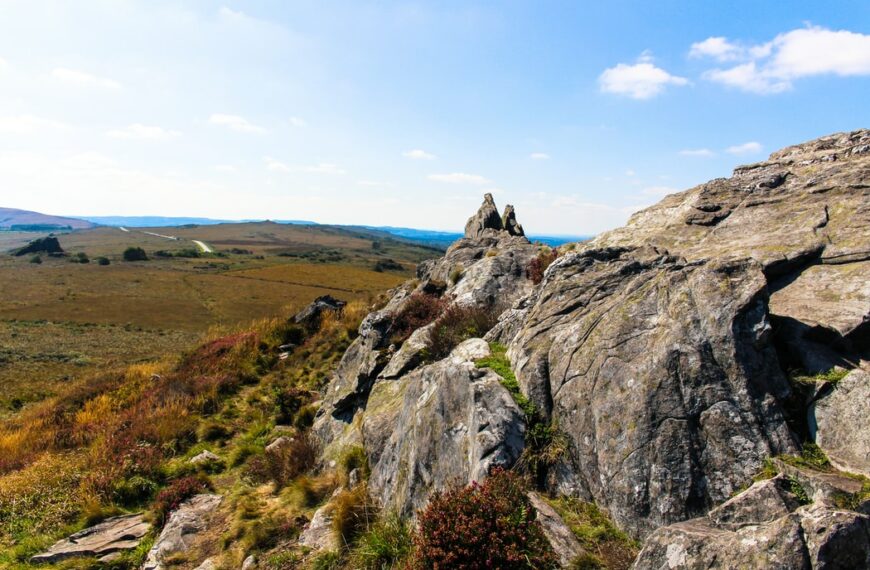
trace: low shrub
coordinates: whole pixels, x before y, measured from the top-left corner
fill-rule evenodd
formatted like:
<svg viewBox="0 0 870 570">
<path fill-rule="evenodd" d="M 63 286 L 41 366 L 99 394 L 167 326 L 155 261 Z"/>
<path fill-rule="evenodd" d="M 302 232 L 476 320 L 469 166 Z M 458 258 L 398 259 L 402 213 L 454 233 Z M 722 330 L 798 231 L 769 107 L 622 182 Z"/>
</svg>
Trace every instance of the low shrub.
<svg viewBox="0 0 870 570">
<path fill-rule="evenodd" d="M 199 441 L 205 442 L 226 441 L 231 435 L 230 430 L 224 425 L 215 421 L 206 421 L 201 423 L 197 431 L 197 437 Z"/>
<path fill-rule="evenodd" d="M 156 526 L 161 527 L 165 524 L 171 512 L 178 508 L 184 501 L 198 494 L 203 492 L 209 488 L 209 483 L 205 480 L 198 477 L 191 476 L 172 481 L 169 485 L 158 493 L 152 506 L 151 510 L 154 522 Z"/>
<path fill-rule="evenodd" d="M 110 260 L 106 257 L 98 257 L 96 260 L 99 266 L 106 266 L 110 265 Z"/>
<path fill-rule="evenodd" d="M 469 486 L 434 493 L 427 507 L 418 515 L 418 528 L 413 540 L 416 547 L 414 562 L 417 568 L 481 569 L 488 568 L 551 568 L 557 566 L 557 560 L 536 518 L 536 512 L 528 499 L 522 479 L 516 474 L 496 468 L 483 484 L 473 483 Z"/>
<path fill-rule="evenodd" d="M 290 440 L 287 444 L 258 456 L 250 461 L 247 470 L 252 479 L 262 481 L 273 481 L 278 489 L 282 488 L 295 478 L 309 471 L 315 464 L 318 454 L 318 450 L 313 438 L 306 434 L 300 434 Z"/>
<path fill-rule="evenodd" d="M 304 475 L 295 479 L 289 484 L 284 492 L 284 496 L 288 498 L 290 503 L 304 509 L 312 508 L 320 504 L 333 492 L 337 485 L 337 481 L 334 477 L 325 475 L 314 477 Z"/>
<path fill-rule="evenodd" d="M 275 420 L 277 424 L 284 425 L 288 425 L 292 424 L 298 412 L 306 405 L 312 401 L 314 395 L 310 391 L 290 386 L 292 387 L 282 387 L 275 392 L 275 402 L 277 407 Z"/>
<path fill-rule="evenodd" d="M 359 446 L 350 446 L 344 450 L 338 460 L 338 464 L 342 478 L 346 481 L 353 470 L 359 469 L 363 479 L 367 479 L 370 473 L 368 461 L 368 458 L 363 447 Z"/>
<path fill-rule="evenodd" d="M 30 263 L 37 264 L 41 264 L 42 260 L 41 256 L 37 255 L 33 255 L 29 260 Z"/>
<path fill-rule="evenodd" d="M 151 498 L 157 490 L 158 486 L 154 481 L 139 475 L 135 475 L 115 482 L 113 490 L 113 499 L 123 506 L 133 506 L 141 504 Z"/>
<path fill-rule="evenodd" d="M 319 405 L 315 404 L 310 404 L 305 406 L 297 412 L 296 416 L 294 417 L 293 424 L 295 428 L 301 431 L 307 430 L 309 428 L 313 425 L 317 412 L 319 409 Z"/>
<path fill-rule="evenodd" d="M 340 544 L 345 547 L 352 545 L 360 535 L 371 527 L 377 518 L 377 508 L 369 497 L 367 485 L 362 484 L 351 489 L 342 491 L 332 500 L 333 518 L 333 529 Z"/>
<path fill-rule="evenodd" d="M 125 249 L 122 255 L 124 261 L 132 262 L 133 261 L 147 261 L 148 257 L 145 251 L 140 247 L 129 247 Z"/>
<path fill-rule="evenodd" d="M 394 316 L 391 328 L 391 343 L 400 344 L 409 338 L 414 331 L 434 321 L 443 311 L 446 303 L 441 297 L 424 293 L 414 293 L 407 299 L 399 312 Z"/>
<path fill-rule="evenodd" d="M 435 361 L 447 356 L 453 348 L 466 339 L 484 336 L 497 322 L 499 313 L 495 308 L 474 306 L 452 305 L 445 310 L 436 320 L 431 332 L 428 347 L 428 356 Z"/>
<path fill-rule="evenodd" d="M 557 248 L 544 248 L 539 251 L 537 256 L 531 259 L 526 268 L 526 276 L 536 285 L 540 283 L 543 279 L 546 269 L 559 257 L 560 253 Z"/>
<path fill-rule="evenodd" d="M 409 560 L 413 547 L 411 528 L 397 515 L 392 514 L 380 519 L 359 537 L 353 550 L 349 556 L 351 567 L 366 570 L 377 570 L 402 567 L 403 563 Z"/>
</svg>

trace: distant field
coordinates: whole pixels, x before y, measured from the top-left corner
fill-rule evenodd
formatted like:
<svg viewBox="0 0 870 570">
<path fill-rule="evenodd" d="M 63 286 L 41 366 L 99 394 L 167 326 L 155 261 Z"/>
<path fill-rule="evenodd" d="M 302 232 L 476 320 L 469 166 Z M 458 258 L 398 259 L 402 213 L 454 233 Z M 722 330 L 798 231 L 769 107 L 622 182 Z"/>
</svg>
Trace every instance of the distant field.
<svg viewBox="0 0 870 570">
<path fill-rule="evenodd" d="M 410 277 L 417 262 L 437 255 L 437 251 L 400 242 L 381 235 L 321 226 L 293 226 L 269 223 L 249 223 L 175 228 L 100 228 L 56 234 L 68 254 L 86 253 L 91 263 L 72 263 L 70 259 L 41 256 L 42 264 L 30 263 L 31 256 L 16 257 L 0 253 L 0 416 L 13 407 L 13 400 L 32 401 L 53 393 L 58 385 L 102 367 L 150 359 L 181 350 L 213 326 L 232 326 L 266 316 L 289 315 L 324 293 L 346 300 L 370 298 Z M 9 251 L 45 234 L 26 232 L 0 232 L 0 252 Z M 192 257 L 158 257 L 156 251 L 197 255 L 199 248 L 192 240 L 203 240 L 215 253 Z M 121 253 L 130 246 L 144 248 L 150 261 L 124 262 Z M 405 269 L 386 272 L 374 271 L 376 262 L 388 259 L 396 262 Z M 109 265 L 98 265 L 96 258 L 103 256 L 110 260 Z M 144 232 L 175 237 L 171 240 Z"/>
</svg>

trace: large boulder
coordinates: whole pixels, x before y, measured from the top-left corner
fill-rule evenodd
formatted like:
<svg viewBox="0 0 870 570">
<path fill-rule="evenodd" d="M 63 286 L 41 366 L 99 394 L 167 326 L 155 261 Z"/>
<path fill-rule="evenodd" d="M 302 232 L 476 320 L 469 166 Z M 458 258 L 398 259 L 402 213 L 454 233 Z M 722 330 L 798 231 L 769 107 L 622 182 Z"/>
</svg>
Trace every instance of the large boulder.
<svg viewBox="0 0 870 570">
<path fill-rule="evenodd" d="M 109 518 L 98 524 L 73 534 L 68 537 L 57 542 L 46 551 L 31 557 L 30 562 L 34 564 L 54 564 L 66 559 L 76 557 L 88 557 L 105 558 L 120 552 L 135 549 L 150 529 L 151 525 L 145 521 L 142 514 L 134 514 Z"/>
<path fill-rule="evenodd" d="M 48 237 L 39 238 L 30 242 L 29 244 L 13 252 L 15 256 L 21 256 L 29 254 L 36 254 L 43 253 L 51 255 L 64 253 L 60 245 L 58 238 L 53 236 L 46 236 Z"/>
<path fill-rule="evenodd" d="M 515 211 L 513 205 L 507 204 L 502 217 L 502 226 L 505 231 L 511 235 L 516 236 L 525 236 L 522 225 L 517 221 Z"/>
<path fill-rule="evenodd" d="M 525 422 L 523 413 L 494 372 L 476 367 L 469 357 L 478 358 L 486 353 L 481 350 L 486 344 L 478 339 L 471 339 L 456 348 L 450 357 L 412 372 L 403 380 L 404 392 L 396 397 L 398 408 L 392 420 L 386 422 L 377 414 L 372 415 L 375 425 L 369 425 L 369 415 L 363 416 L 363 430 L 372 465 L 369 485 L 372 494 L 385 507 L 406 516 L 412 516 L 425 505 L 431 493 L 453 485 L 481 481 L 495 466 L 511 466 L 518 458 L 524 446 Z"/>
<path fill-rule="evenodd" d="M 523 325 L 509 343 L 509 353 L 523 392 L 551 416 L 572 442 L 561 466 L 552 474 L 552 484 L 559 492 L 593 500 L 608 509 L 616 522 L 636 536 L 642 536 L 658 526 L 700 515 L 727 498 L 758 470 L 766 456 L 795 451 L 795 444 L 777 400 L 790 394 L 788 384 L 779 368 L 765 309 L 765 278 L 756 262 L 691 263 L 649 248 L 593 250 L 562 256 L 547 270 L 545 279 L 521 315 Z"/>
<path fill-rule="evenodd" d="M 857 368 L 840 380 L 829 394 L 816 401 L 811 409 L 815 429 L 814 434 L 816 443 L 824 450 L 832 463 L 838 468 L 870 477 L 870 430 L 867 425 L 870 418 L 870 374 Z"/>
<path fill-rule="evenodd" d="M 215 510 L 220 504 L 222 499 L 220 495 L 210 494 L 199 494 L 181 504 L 171 515 L 151 548 L 141 570 L 162 570 L 167 568 L 167 561 L 174 555 L 188 552 L 208 528 Z"/>
<path fill-rule="evenodd" d="M 335 298 L 330 295 L 324 295 L 317 298 L 294 316 L 293 321 L 297 324 L 304 326 L 307 330 L 312 331 L 316 330 L 320 325 L 323 315 L 330 312 L 335 313 L 341 312 L 347 303 Z"/>
</svg>

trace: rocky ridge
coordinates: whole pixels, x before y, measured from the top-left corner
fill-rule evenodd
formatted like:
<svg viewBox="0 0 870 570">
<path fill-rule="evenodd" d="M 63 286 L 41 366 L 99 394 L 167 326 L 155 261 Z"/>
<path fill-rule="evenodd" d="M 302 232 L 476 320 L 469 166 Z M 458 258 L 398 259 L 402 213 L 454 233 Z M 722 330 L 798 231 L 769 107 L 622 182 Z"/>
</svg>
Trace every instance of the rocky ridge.
<svg viewBox="0 0 870 570">
<path fill-rule="evenodd" d="M 513 466 L 524 451 L 525 419 L 496 375 L 473 364 L 488 353 L 487 342 L 503 343 L 522 392 L 569 444 L 557 463 L 547 471 L 542 491 L 596 502 L 629 534 L 648 541 L 636 567 L 702 567 L 711 560 L 757 568 L 793 559 L 805 567 L 835 567 L 841 532 L 817 532 L 811 540 L 796 536 L 835 521 L 856 545 L 848 556 L 869 556 L 866 520 L 823 500 L 801 507 L 782 493 L 780 479 L 740 492 L 771 456 L 799 453 L 801 440 L 811 436 L 807 402 L 789 381 L 787 371 L 823 372 L 835 367 L 859 369 L 867 357 L 870 314 L 870 130 L 828 136 L 779 151 L 762 163 L 737 168 L 730 179 L 718 179 L 667 198 L 633 216 L 627 225 L 565 252 L 547 268 L 539 285 L 528 279 L 527 268 L 540 251 L 524 237 L 512 206 L 500 217 L 490 194 L 443 258 L 420 265 L 415 279 L 394 290 L 385 306 L 367 316 L 329 384 L 314 427 L 328 461 L 349 445 L 363 445 L 372 469 L 370 492 L 381 504 L 411 517 L 434 490 L 483 477 L 492 465 Z M 396 315 L 418 294 L 434 295 L 448 305 L 496 309 L 501 317 L 484 339 L 469 339 L 445 358 L 432 361 L 426 353 L 432 326 L 420 328 L 401 345 L 390 334 Z M 763 519 L 738 528 L 716 516 L 733 500 L 745 512 L 756 512 L 759 499 L 781 503 Z M 820 390 L 808 396 L 815 409 L 848 405 Z M 693 557 L 675 554 L 671 544 L 699 536 Z M 866 456 L 843 458 L 841 464 L 859 472 L 870 462 Z M 812 436 L 824 447 L 828 429 L 821 420 Z M 782 555 L 774 560 L 757 556 L 762 544 Z"/>
</svg>

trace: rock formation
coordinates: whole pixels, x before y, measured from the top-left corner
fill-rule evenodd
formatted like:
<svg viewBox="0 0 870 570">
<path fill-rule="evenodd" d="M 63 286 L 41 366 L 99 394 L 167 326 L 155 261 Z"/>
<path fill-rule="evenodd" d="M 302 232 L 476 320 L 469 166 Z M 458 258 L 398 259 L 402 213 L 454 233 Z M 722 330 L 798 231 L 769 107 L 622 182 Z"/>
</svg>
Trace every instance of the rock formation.
<svg viewBox="0 0 870 570">
<path fill-rule="evenodd" d="M 835 388 L 814 403 L 810 411 L 812 421 L 811 428 L 816 441 L 836 467 L 870 477 L 870 431 L 866 425 L 870 416 L 870 374 L 862 370 L 854 370 L 836 384 Z"/>
<path fill-rule="evenodd" d="M 14 256 L 23 256 L 29 254 L 36 254 L 43 253 L 51 255 L 64 253 L 60 245 L 58 238 L 53 236 L 47 236 L 49 237 L 39 238 L 30 242 L 27 246 L 22 247 L 14 252 Z"/>
<path fill-rule="evenodd" d="M 363 445 L 373 472 L 369 488 L 373 498 L 408 517 L 425 504 L 432 491 L 485 476 L 489 466 L 513 464 L 522 453 L 526 419 L 494 373 L 477 368 L 473 362 L 489 351 L 482 339 L 469 339 L 446 358 L 434 361 L 427 356 L 433 325 L 421 327 L 401 345 L 391 335 L 394 320 L 414 294 L 438 295 L 445 306 L 496 310 L 501 315 L 484 340 L 503 344 L 523 394 L 533 402 L 543 418 L 563 434 L 568 445 L 540 483 L 543 491 L 594 501 L 634 538 L 649 538 L 637 568 L 735 566 L 845 567 L 862 557 L 869 540 L 866 517 L 836 508 L 824 486 L 809 482 L 813 503 L 802 507 L 780 477 L 737 496 L 770 457 L 798 453 L 808 427 L 806 405 L 797 398 L 786 373 L 797 368 L 809 375 L 836 367 L 857 368 L 867 356 L 870 334 L 870 130 L 829 136 L 774 153 L 767 162 L 737 168 L 730 179 L 718 179 L 674 195 L 634 215 L 626 226 L 561 252 L 536 286 L 526 272 L 539 250 L 525 238 L 511 206 L 501 218 L 490 194 L 466 226 L 465 236 L 450 247 L 443 258 L 419 265 L 416 279 L 394 289 L 386 306 L 366 317 L 328 386 L 314 428 L 328 462 L 349 445 Z M 860 471 L 861 462 L 847 448 L 866 441 L 867 426 L 851 418 L 862 435 L 853 437 L 833 417 L 856 418 L 866 411 L 866 376 L 853 372 L 841 397 L 816 394 L 817 440 L 829 449 L 835 464 Z M 779 470 L 797 481 L 805 476 L 783 463 Z"/>
<path fill-rule="evenodd" d="M 54 564 L 66 559 L 76 557 L 94 557 L 105 561 L 110 557 L 120 552 L 136 548 L 152 526 L 145 521 L 142 514 L 134 514 L 109 518 L 98 524 L 75 533 L 57 542 L 45 552 L 31 557 L 30 562 L 36 564 Z"/>
<path fill-rule="evenodd" d="M 208 529 L 208 525 L 213 513 L 222 501 L 221 496 L 212 494 L 199 494 L 181 504 L 170 516 L 163 529 L 151 548 L 141 570 L 161 570 L 167 567 L 167 562 L 173 555 L 188 552 L 202 533 Z"/>
</svg>

